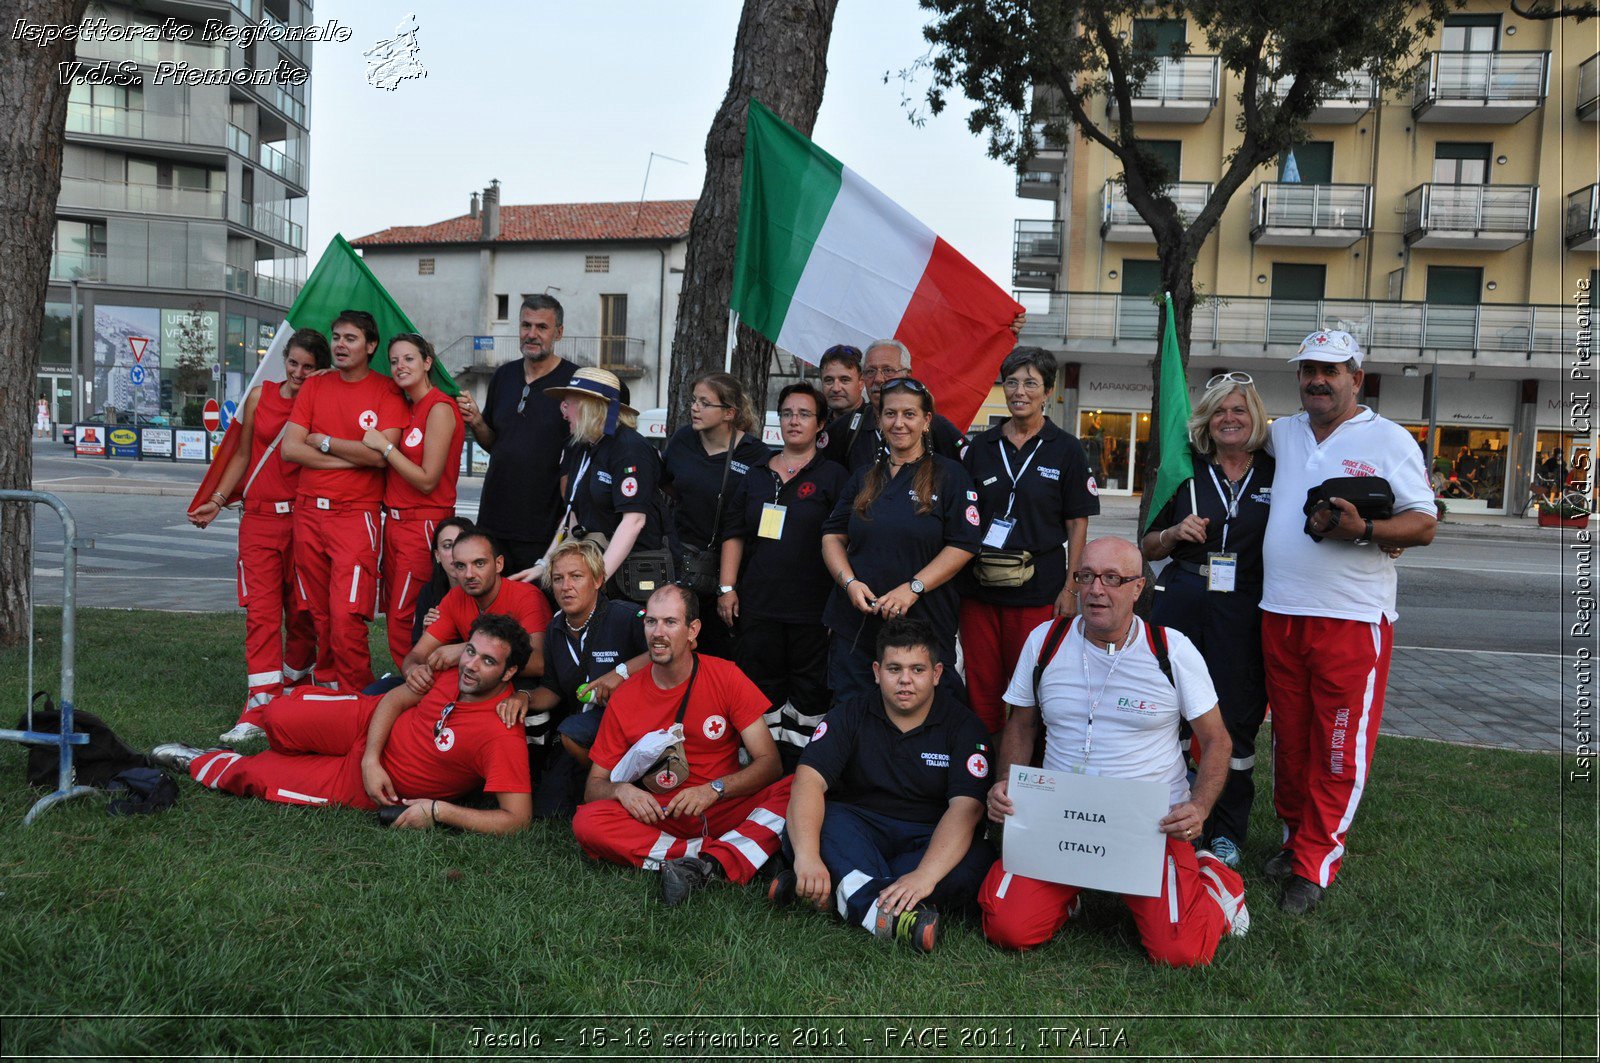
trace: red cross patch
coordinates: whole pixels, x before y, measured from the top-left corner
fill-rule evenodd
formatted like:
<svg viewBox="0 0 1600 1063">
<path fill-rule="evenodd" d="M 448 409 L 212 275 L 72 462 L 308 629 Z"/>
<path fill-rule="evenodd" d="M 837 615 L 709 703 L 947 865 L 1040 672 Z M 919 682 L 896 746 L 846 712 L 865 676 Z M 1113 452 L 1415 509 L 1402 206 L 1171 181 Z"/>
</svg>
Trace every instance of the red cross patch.
<svg viewBox="0 0 1600 1063">
<path fill-rule="evenodd" d="M 797 491 L 797 496 L 802 499 L 806 499 L 812 497 L 816 492 L 816 487 L 815 483 L 809 481 L 801 484 Z"/>
<path fill-rule="evenodd" d="M 378 421 L 377 415 L 374 411 L 369 409 L 364 411 L 358 416 L 357 421 L 358 425 L 363 429 L 370 430 L 376 428 Z"/>
</svg>

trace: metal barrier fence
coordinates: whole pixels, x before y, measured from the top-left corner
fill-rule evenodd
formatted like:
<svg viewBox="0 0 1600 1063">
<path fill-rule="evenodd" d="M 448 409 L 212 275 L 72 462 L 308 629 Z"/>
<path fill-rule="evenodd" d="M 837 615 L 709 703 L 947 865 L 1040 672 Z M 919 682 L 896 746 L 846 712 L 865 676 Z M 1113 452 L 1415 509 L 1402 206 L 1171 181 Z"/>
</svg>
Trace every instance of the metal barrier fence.
<svg viewBox="0 0 1600 1063">
<path fill-rule="evenodd" d="M 58 777 L 56 790 L 37 801 L 23 818 L 24 825 L 30 825 L 46 808 L 74 797 L 95 794 L 94 788 L 76 785 L 73 766 L 73 747 L 88 744 L 89 736 L 74 731 L 76 620 L 76 523 L 71 513 L 57 496 L 37 491 L 0 490 L 0 505 L 7 503 L 44 504 L 55 510 L 63 524 L 61 668 L 59 699 L 60 724 L 59 733 L 34 730 L 32 694 L 33 690 L 34 607 L 30 596 L 27 627 L 27 680 L 25 691 L 27 706 L 24 730 L 0 729 L 0 741 L 10 741 L 33 745 L 57 746 L 58 750 Z M 34 553 L 30 547 L 28 562 L 31 571 Z"/>
</svg>

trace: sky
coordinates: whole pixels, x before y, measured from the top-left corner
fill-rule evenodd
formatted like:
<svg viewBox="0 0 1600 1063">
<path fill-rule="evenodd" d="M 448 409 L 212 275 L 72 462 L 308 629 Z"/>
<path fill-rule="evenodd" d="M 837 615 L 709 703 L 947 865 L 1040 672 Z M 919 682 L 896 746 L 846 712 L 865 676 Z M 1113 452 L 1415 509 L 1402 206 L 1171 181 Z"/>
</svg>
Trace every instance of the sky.
<svg viewBox="0 0 1600 1063">
<path fill-rule="evenodd" d="M 354 0 L 317 0 L 314 18 L 319 25 L 335 20 L 353 31 L 348 43 L 316 43 L 313 54 L 308 252 L 313 263 L 337 231 L 352 239 L 392 226 L 432 223 L 466 213 L 470 194 L 499 178 L 503 204 L 670 199 L 696 198 L 704 178 L 704 138 L 728 85 L 740 5 L 736 0 L 609 0 L 396 4 Z M 920 32 L 927 19 L 914 0 L 840 0 L 829 50 L 827 84 L 813 139 L 898 202 L 1009 290 L 1014 219 L 1049 217 L 1049 203 L 1016 198 L 1013 170 L 985 155 L 985 141 L 965 128 L 970 105 L 959 99 L 920 128 L 910 122 L 902 98 L 908 91 L 920 102 L 926 75 L 908 90 L 896 74 L 928 51 Z M 368 84 L 364 53 L 415 13 L 419 61 L 428 74 L 387 91 Z"/>
</svg>

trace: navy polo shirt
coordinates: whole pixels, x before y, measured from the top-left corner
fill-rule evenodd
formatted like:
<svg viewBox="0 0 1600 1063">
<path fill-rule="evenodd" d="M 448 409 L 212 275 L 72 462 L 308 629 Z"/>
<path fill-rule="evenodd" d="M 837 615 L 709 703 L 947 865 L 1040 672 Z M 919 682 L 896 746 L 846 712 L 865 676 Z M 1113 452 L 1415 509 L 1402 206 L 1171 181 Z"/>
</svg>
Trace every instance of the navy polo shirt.
<svg viewBox="0 0 1600 1063">
<path fill-rule="evenodd" d="M 871 401 L 864 401 L 856 411 L 842 415 L 830 422 L 819 440 L 819 447 L 827 457 L 853 472 L 873 462 L 884 450 L 885 446 L 876 426 L 877 411 Z M 970 441 L 948 418 L 935 413 L 931 431 L 934 452 L 957 461 Z"/>
<path fill-rule="evenodd" d="M 496 537 L 513 541 L 549 543 L 564 508 L 559 483 L 562 449 L 569 439 L 569 428 L 560 411 L 560 399 L 545 394 L 545 388 L 567 387 L 578 367 L 562 358 L 553 370 L 532 383 L 523 412 L 517 412 L 525 382 L 524 359 L 518 358 L 498 368 L 491 378 L 482 410 L 483 419 L 495 435 L 480 502 L 478 526 Z"/>
<path fill-rule="evenodd" d="M 830 581 L 821 553 L 822 528 L 842 496 L 849 475 L 842 467 L 818 454 L 785 484 L 767 461 L 755 469 L 741 482 L 726 523 L 726 537 L 744 539 L 744 552 L 737 586 L 741 616 L 791 623 L 819 624 L 828 598 Z M 786 506 L 782 535 L 777 541 L 757 536 L 765 504 Z"/>
<path fill-rule="evenodd" d="M 1200 516 L 1209 519 L 1206 542 L 1202 544 L 1181 540 L 1173 542 L 1172 559 L 1193 564 L 1205 564 L 1211 552 L 1237 553 L 1236 583 L 1239 587 L 1260 590 L 1263 584 L 1263 543 L 1268 519 L 1276 460 L 1264 450 L 1258 450 L 1239 491 L 1236 515 L 1229 520 L 1227 499 L 1229 488 L 1223 471 L 1197 452 L 1191 451 L 1195 473 L 1194 494 Z M 1180 523 L 1192 513 L 1189 488 L 1185 483 L 1152 520 L 1147 532 L 1159 532 Z"/>
<path fill-rule="evenodd" d="M 647 645 L 643 628 L 643 610 L 627 602 L 611 602 L 603 596 L 598 596 L 594 614 L 576 637 L 568 631 L 564 614 L 558 611 L 546 630 L 544 651 L 545 669 L 542 685 L 556 693 L 562 700 L 562 705 L 551 717 L 557 718 L 581 711 L 586 707 L 577 697 L 577 688 L 612 671 L 616 666 L 644 653 Z"/>
<path fill-rule="evenodd" d="M 601 436 L 597 444 L 571 446 L 562 462 L 561 472 L 568 480 L 568 493 L 578 524 L 585 530 L 614 535 L 623 514 L 645 513 L 647 520 L 634 549 L 659 549 L 662 541 L 662 527 L 657 495 L 661 462 L 656 451 L 636 430 L 619 425 L 614 436 Z M 585 458 L 590 458 L 587 469 L 583 469 Z"/>
<path fill-rule="evenodd" d="M 898 470 L 870 507 L 867 518 L 855 512 L 854 504 L 871 466 L 853 472 L 832 513 L 822 527 L 823 534 L 845 534 L 852 573 L 867 584 L 874 594 L 883 595 L 914 577 L 948 544 L 975 554 L 982 542 L 976 492 L 965 470 L 957 461 L 935 454 L 929 457 L 936 465 L 932 510 L 919 516 L 913 484 L 919 462 Z M 954 664 L 959 599 L 953 579 L 921 596 L 907 615 L 927 620 L 941 638 L 942 662 L 948 667 Z M 837 634 L 852 640 L 870 655 L 882 620 L 857 611 L 836 581 L 823 615 L 823 623 Z"/>
<path fill-rule="evenodd" d="M 1035 606 L 1053 604 L 1066 582 L 1065 520 L 1097 515 L 1100 511 L 1097 488 L 1080 441 L 1046 418 L 1039 432 L 1019 450 L 1006 439 L 1001 425 L 981 433 L 968 449 L 963 463 L 977 487 L 983 533 L 1010 508 L 1010 519 L 1016 522 L 1002 549 L 1029 551 L 1034 557 L 1034 577 L 1025 585 L 1015 589 L 982 587 L 968 569 L 962 576 L 961 595 L 995 605 Z M 1014 503 L 1012 474 L 1016 479 Z"/>
<path fill-rule="evenodd" d="M 901 821 L 928 824 L 938 823 L 953 798 L 968 797 L 983 803 L 989 789 L 992 757 L 987 730 L 974 714 L 945 691 L 937 690 L 925 720 L 916 727 L 904 732 L 892 722 L 879 694 L 836 705 L 819 725 L 798 762 L 817 771 L 828 785 L 827 799 L 857 806 Z"/>
<path fill-rule="evenodd" d="M 711 543 L 719 493 L 728 456 L 727 451 L 708 456 L 698 432 L 688 425 L 678 429 L 668 441 L 662 459 L 661 483 L 676 496 L 677 506 L 669 536 L 675 548 L 683 543 L 702 551 Z M 726 538 L 734 492 L 751 469 L 765 462 L 773 451 L 756 435 L 744 433 L 733 453 L 727 472 L 727 495 L 723 509 L 721 530 L 714 546 Z"/>
</svg>

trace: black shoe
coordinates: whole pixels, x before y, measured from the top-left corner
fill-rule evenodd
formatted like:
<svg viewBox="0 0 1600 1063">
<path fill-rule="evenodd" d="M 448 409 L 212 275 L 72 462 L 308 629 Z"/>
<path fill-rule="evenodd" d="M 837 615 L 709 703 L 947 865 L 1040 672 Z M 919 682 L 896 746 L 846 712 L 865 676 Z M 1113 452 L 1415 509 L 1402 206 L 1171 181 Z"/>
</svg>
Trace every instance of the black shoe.
<svg viewBox="0 0 1600 1063">
<path fill-rule="evenodd" d="M 786 869 L 779 872 L 773 879 L 769 885 L 767 895 L 770 902 L 779 907 L 786 907 L 794 904 L 797 899 L 797 876 L 793 870 Z"/>
<path fill-rule="evenodd" d="M 1282 849 L 1265 863 L 1263 867 L 1263 874 L 1269 879 L 1275 881 L 1282 881 L 1289 878 L 1293 873 L 1293 852 L 1289 849 Z"/>
<path fill-rule="evenodd" d="M 1290 878 L 1278 905 L 1282 911 L 1292 915 L 1306 915 L 1317 906 L 1325 892 L 1325 888 L 1297 875 Z"/>
<path fill-rule="evenodd" d="M 661 868 L 661 900 L 666 907 L 680 906 L 695 890 L 702 888 L 721 873 L 721 866 L 709 858 L 696 856 L 686 856 L 665 862 Z"/>
<path fill-rule="evenodd" d="M 939 933 L 939 911 L 934 905 L 924 902 L 893 917 L 879 910 L 873 931 L 876 937 L 904 942 L 917 952 L 930 953 L 936 945 Z"/>
</svg>

